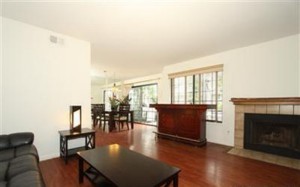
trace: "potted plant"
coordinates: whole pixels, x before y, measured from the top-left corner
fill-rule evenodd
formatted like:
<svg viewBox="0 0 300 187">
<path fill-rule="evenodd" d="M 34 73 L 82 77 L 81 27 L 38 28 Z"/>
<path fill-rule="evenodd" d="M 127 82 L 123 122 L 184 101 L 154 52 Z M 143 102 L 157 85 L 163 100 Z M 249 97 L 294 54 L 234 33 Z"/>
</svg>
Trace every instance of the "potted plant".
<svg viewBox="0 0 300 187">
<path fill-rule="evenodd" d="M 109 97 L 109 99 L 111 107 L 112 112 L 113 111 L 116 111 L 117 110 L 120 103 L 120 102 L 116 97 L 115 95 L 111 97 Z"/>
<path fill-rule="evenodd" d="M 123 98 L 119 100 L 119 104 L 125 105 L 129 105 L 129 103 L 131 100 L 131 98 L 129 98 L 129 94 L 127 94 L 127 95 L 123 97 Z"/>
</svg>

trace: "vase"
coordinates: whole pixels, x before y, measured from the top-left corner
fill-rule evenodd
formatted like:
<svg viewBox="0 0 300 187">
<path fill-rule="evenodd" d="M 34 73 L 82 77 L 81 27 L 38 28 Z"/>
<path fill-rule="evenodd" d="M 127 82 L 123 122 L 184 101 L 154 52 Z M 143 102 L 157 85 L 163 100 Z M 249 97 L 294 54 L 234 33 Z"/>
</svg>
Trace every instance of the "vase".
<svg viewBox="0 0 300 187">
<path fill-rule="evenodd" d="M 111 111 L 117 111 L 118 110 L 118 106 L 111 106 Z"/>
</svg>

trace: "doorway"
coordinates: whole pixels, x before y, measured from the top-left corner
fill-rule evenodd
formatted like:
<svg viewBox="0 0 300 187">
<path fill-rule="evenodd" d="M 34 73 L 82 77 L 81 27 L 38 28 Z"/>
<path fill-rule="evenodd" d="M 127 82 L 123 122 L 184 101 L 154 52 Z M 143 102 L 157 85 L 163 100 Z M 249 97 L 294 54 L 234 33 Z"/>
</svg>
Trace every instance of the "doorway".
<svg viewBox="0 0 300 187">
<path fill-rule="evenodd" d="M 149 125 L 153 125 L 156 126 L 157 124 L 157 113 L 155 109 L 148 106 L 151 104 L 156 104 L 157 102 L 157 84 L 146 84 L 148 85 L 134 86 L 133 86 L 129 93 L 130 98 L 132 98 L 131 103 L 131 109 L 134 110 L 134 118 L 135 122 Z"/>
</svg>

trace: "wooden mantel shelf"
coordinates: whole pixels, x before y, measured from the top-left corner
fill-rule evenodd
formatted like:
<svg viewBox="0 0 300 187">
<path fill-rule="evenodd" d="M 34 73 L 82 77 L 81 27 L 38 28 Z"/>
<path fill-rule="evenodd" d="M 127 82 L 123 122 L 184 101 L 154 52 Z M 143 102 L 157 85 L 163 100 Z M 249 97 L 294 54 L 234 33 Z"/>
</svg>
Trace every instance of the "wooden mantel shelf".
<svg viewBox="0 0 300 187">
<path fill-rule="evenodd" d="M 293 105 L 300 104 L 300 97 L 274 97 L 272 98 L 232 98 L 230 101 L 234 103 L 236 105 L 270 105 L 274 104 L 287 105 Z"/>
</svg>

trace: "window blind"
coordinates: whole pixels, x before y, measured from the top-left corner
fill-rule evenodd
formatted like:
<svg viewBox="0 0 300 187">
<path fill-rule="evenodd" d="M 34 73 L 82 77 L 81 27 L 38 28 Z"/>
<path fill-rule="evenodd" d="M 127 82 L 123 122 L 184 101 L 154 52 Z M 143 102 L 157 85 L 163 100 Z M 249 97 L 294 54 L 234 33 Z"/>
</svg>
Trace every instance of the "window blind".
<svg viewBox="0 0 300 187">
<path fill-rule="evenodd" d="M 184 71 L 168 74 L 168 76 L 170 79 L 178 77 L 188 76 L 193 75 L 206 73 L 219 71 L 223 71 L 223 64 L 218 65 L 210 66 L 195 69 Z"/>
</svg>

